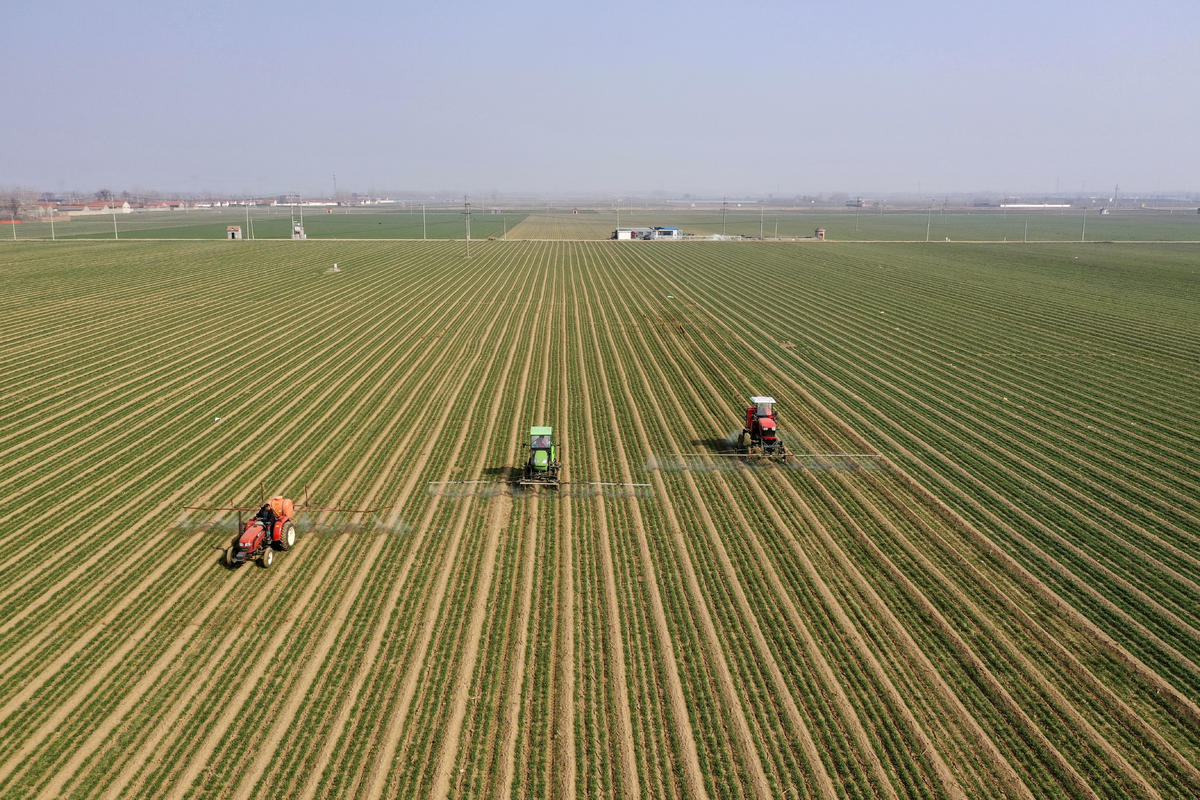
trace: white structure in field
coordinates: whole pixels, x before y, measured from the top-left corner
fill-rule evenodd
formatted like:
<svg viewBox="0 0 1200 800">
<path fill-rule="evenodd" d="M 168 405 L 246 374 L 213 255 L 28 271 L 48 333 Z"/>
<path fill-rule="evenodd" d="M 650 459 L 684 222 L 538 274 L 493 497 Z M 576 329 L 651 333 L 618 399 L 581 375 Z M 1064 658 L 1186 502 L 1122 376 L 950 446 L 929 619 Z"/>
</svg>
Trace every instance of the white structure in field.
<svg viewBox="0 0 1200 800">
<path fill-rule="evenodd" d="M 682 232 L 677 226 L 655 226 L 654 227 L 624 228 L 616 228 L 610 238 L 620 240 L 676 240 L 684 238 Z"/>
<path fill-rule="evenodd" d="M 614 232 L 612 238 L 619 240 L 631 240 L 648 238 L 652 230 L 651 228 L 635 228 L 630 227 L 626 228 L 617 228 Z"/>
</svg>

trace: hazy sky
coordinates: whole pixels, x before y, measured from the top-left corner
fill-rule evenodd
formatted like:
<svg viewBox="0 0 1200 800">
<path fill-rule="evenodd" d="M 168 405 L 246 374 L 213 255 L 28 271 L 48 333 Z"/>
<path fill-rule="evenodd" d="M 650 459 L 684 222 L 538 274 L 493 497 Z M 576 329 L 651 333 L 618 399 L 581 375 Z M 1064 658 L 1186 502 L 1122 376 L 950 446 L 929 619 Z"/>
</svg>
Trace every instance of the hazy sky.
<svg viewBox="0 0 1200 800">
<path fill-rule="evenodd" d="M 746 2 L 544 3 L 522 2 L 101 2 L 4 0 L 0 5 L 0 184 L 55 190 L 137 189 L 194 190 L 226 194 L 301 192 L 312 196 L 340 191 L 589 192 L 617 195 L 657 190 L 706 196 L 829 192 L 1079 191 L 1200 190 L 1200 1 L 1145 2 Z"/>
</svg>

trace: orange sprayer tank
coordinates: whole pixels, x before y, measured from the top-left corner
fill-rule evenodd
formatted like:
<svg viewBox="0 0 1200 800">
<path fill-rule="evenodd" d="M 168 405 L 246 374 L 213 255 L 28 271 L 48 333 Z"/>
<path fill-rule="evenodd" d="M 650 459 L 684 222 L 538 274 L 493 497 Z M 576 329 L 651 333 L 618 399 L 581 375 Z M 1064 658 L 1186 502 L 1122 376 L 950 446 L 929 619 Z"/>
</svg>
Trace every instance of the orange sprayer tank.
<svg viewBox="0 0 1200 800">
<path fill-rule="evenodd" d="M 270 507 L 275 514 L 277 518 L 281 520 L 290 519 L 294 517 L 294 504 L 292 500 L 280 496 L 271 498 L 269 502 Z"/>
</svg>

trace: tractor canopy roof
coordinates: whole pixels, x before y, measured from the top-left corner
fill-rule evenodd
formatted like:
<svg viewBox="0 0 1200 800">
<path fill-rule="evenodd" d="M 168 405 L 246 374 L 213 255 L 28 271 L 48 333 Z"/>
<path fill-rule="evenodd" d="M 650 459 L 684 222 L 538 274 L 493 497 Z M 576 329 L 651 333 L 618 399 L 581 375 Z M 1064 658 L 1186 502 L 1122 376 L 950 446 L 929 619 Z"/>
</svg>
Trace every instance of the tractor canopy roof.
<svg viewBox="0 0 1200 800">
<path fill-rule="evenodd" d="M 762 404 L 773 404 L 776 402 L 773 397 L 761 396 L 753 396 L 749 398 L 750 402 L 757 405 Z"/>
<path fill-rule="evenodd" d="M 532 426 L 530 429 L 530 436 L 548 435 L 552 435 L 552 426 Z"/>
</svg>

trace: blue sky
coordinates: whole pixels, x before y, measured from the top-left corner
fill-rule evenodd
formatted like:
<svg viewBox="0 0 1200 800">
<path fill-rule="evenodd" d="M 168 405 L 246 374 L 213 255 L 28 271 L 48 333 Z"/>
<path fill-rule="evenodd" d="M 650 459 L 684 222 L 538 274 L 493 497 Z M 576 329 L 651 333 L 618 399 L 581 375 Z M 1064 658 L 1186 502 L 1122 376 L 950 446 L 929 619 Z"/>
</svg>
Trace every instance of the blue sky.
<svg viewBox="0 0 1200 800">
<path fill-rule="evenodd" d="M 615 196 L 654 191 L 711 196 L 826 192 L 1101 191 L 1200 190 L 1200 101 L 1200 2 L 815 3 L 482 3 L 132 2 L 112 4 L 68 1 L 0 8 L 0 108 L 0 185 L 34 186 L 45 190 L 162 189 L 237 194 L 297 191 L 312 195 L 343 191 L 586 192 Z"/>
</svg>

